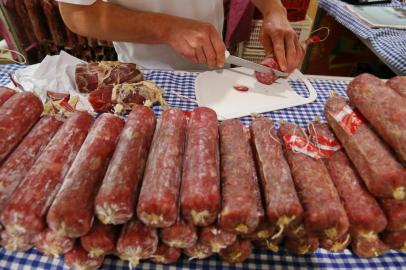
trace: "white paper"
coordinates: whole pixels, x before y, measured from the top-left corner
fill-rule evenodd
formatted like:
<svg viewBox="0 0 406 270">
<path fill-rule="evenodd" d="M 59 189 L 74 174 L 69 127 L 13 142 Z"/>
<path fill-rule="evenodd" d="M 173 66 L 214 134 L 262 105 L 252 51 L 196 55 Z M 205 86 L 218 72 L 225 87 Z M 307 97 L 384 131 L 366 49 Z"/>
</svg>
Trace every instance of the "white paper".
<svg viewBox="0 0 406 270">
<path fill-rule="evenodd" d="M 13 76 L 14 80 L 23 86 L 24 90 L 34 92 L 39 96 L 43 103 L 45 103 L 47 90 L 58 93 L 64 93 L 79 97 L 79 101 L 76 108 L 80 110 L 94 111 L 87 99 L 88 94 L 80 93 L 77 89 L 75 81 L 75 73 L 76 65 L 80 63 L 86 63 L 82 60 L 72 56 L 64 51 L 61 51 L 59 55 L 52 55 L 54 56 L 47 55 L 40 64 L 28 66 L 27 67 L 16 71 Z"/>
</svg>

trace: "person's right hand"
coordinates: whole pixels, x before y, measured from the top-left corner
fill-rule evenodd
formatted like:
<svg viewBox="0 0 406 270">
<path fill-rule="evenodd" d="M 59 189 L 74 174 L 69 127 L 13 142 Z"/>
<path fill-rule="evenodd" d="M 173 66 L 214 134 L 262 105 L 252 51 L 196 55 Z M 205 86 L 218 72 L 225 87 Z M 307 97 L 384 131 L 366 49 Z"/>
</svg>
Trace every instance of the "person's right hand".
<svg viewBox="0 0 406 270">
<path fill-rule="evenodd" d="M 175 49 L 178 53 L 196 64 L 207 64 L 210 68 L 217 67 L 223 68 L 225 61 L 225 45 L 220 35 L 212 24 L 183 18 L 174 18 L 170 27 L 171 31 L 168 31 L 166 39 L 168 45 Z"/>
</svg>

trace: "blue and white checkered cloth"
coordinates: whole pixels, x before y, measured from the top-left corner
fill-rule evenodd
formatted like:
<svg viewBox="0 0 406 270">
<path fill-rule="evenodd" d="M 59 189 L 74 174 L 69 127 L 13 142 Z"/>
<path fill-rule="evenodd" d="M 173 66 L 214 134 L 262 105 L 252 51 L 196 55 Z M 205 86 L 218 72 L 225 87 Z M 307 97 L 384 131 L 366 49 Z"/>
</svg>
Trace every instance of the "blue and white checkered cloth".
<svg viewBox="0 0 406 270">
<path fill-rule="evenodd" d="M 294 256 L 287 254 L 283 249 L 276 253 L 264 250 L 255 250 L 249 259 L 240 264 L 232 265 L 225 263 L 214 257 L 203 260 L 188 261 L 185 257 L 176 264 L 167 266 L 143 262 L 137 268 L 150 270 L 161 269 L 167 270 L 172 269 L 224 269 L 228 270 L 235 269 L 320 269 L 403 269 L 406 265 L 406 254 L 392 251 L 379 258 L 363 259 L 355 256 L 347 250 L 343 253 L 336 254 L 319 249 L 314 255 Z M 341 95 L 345 95 L 346 83 L 342 81 L 312 80 L 311 82 L 319 94 L 316 101 L 310 104 L 263 114 L 277 122 L 283 120 L 294 122 L 304 127 L 316 116 L 323 116 L 323 107 L 330 91 L 335 91 Z M 180 94 L 194 99 L 194 84 L 197 73 L 163 71 L 146 71 L 145 75 L 146 79 L 153 80 L 166 90 L 165 98 L 171 106 L 180 108 L 184 110 L 191 110 L 197 105 L 189 100 L 180 98 L 170 91 L 175 91 Z M 16 269 L 20 270 L 37 269 L 50 269 L 57 270 L 68 269 L 61 258 L 49 258 L 42 255 L 34 249 L 21 253 L 10 253 L 0 247 L 0 269 Z M 114 257 L 107 257 L 101 269 L 128 270 L 128 264 Z M 16 65 L 2 65 L 0 69 L 0 85 L 5 85 L 9 83 L 7 74 L 23 67 Z M 307 92 L 303 84 L 297 81 L 290 83 L 298 93 L 305 96 Z M 245 125 L 250 123 L 250 117 L 241 118 Z M 160 107 L 155 107 L 155 113 L 160 114 Z"/>
<path fill-rule="evenodd" d="M 406 30 L 401 30 L 386 28 L 372 28 L 367 24 L 349 11 L 346 7 L 347 4 L 338 0 L 319 0 L 319 6 L 328 12 L 327 13 L 335 18 L 338 22 L 360 37 L 369 41 L 381 58 L 385 60 L 404 75 L 406 75 Z M 382 6 L 399 7 L 406 6 L 406 4 L 396 0 L 392 0 L 391 4 L 376 4 Z"/>
</svg>

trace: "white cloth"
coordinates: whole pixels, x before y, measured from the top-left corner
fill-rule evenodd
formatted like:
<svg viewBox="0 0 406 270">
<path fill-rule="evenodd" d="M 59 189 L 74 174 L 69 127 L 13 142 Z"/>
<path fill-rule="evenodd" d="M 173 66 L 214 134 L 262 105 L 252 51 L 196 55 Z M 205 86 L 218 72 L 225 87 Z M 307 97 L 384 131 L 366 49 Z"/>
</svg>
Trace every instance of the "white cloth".
<svg viewBox="0 0 406 270">
<path fill-rule="evenodd" d="M 224 16 L 223 5 L 223 0 L 109 0 L 105 2 L 119 5 L 129 9 L 135 10 L 155 12 L 163 13 L 175 16 L 198 20 L 204 22 L 208 22 L 213 24 L 220 34 L 222 33 Z M 194 65 L 190 61 L 177 54 L 176 51 L 167 45 L 156 45 L 138 44 L 126 42 L 113 42 L 115 48 L 118 55 L 119 61 L 136 63 L 145 68 L 188 70 L 198 69 L 202 69 L 202 66 Z M 89 5 L 93 4 L 96 0 L 58 0 L 61 2 L 76 4 Z"/>
</svg>

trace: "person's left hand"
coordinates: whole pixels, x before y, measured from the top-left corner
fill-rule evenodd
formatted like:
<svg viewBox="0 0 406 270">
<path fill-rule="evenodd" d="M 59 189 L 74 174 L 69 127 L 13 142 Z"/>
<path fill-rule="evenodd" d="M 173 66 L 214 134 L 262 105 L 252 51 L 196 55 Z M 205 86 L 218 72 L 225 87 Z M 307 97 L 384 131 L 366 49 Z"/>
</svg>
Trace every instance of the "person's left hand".
<svg viewBox="0 0 406 270">
<path fill-rule="evenodd" d="M 275 57 L 282 71 L 284 72 L 291 73 L 300 64 L 304 57 L 305 52 L 303 47 L 301 46 L 296 33 L 291 26 L 287 18 L 286 9 L 283 8 L 279 10 L 273 10 L 271 13 L 264 16 L 260 37 L 266 53 L 266 56 L 273 54 Z"/>
</svg>

